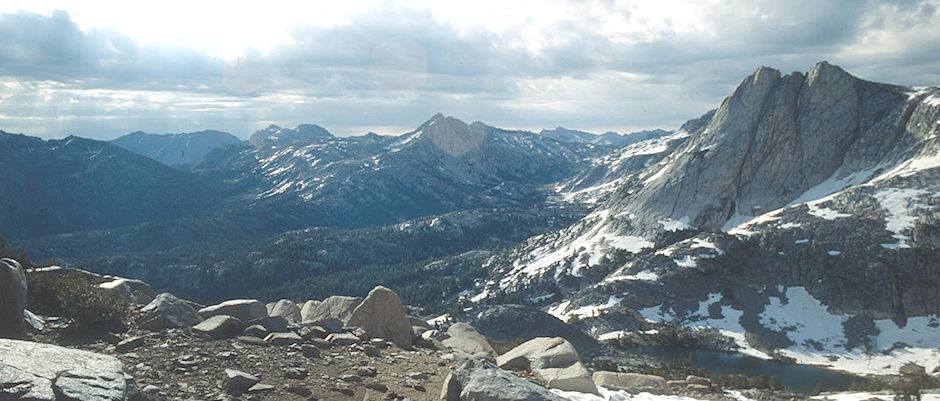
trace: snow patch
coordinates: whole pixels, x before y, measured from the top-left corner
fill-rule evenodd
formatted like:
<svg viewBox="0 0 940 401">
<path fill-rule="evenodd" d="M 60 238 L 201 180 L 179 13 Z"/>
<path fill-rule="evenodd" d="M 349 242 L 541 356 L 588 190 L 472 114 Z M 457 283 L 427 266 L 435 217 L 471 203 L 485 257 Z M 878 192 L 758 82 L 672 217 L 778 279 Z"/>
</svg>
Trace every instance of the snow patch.
<svg viewBox="0 0 940 401">
<path fill-rule="evenodd" d="M 673 260 L 679 267 L 692 268 L 698 267 L 696 262 L 691 255 L 685 255 L 683 259 L 675 259 Z"/>
<path fill-rule="evenodd" d="M 670 218 L 666 218 L 658 221 L 665 231 L 677 231 L 684 230 L 692 228 L 689 224 L 690 220 L 689 216 L 684 216 L 678 220 Z"/>
<path fill-rule="evenodd" d="M 906 242 L 911 238 L 901 232 L 908 231 L 913 228 L 916 218 L 910 212 L 922 206 L 916 200 L 917 198 L 928 194 L 927 191 L 916 189 L 886 188 L 873 194 L 873 197 L 879 201 L 881 205 L 887 212 L 885 228 L 889 231 L 894 232 L 893 237 L 899 240 L 897 244 L 882 244 L 883 247 L 893 249 L 910 247 Z"/>
</svg>

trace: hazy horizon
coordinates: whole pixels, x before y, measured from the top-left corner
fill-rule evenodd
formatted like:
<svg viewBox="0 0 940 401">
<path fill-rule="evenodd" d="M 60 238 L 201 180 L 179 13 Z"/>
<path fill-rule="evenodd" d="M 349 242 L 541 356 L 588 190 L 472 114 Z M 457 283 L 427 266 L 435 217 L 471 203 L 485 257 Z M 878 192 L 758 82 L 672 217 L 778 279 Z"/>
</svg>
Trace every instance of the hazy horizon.
<svg viewBox="0 0 940 401">
<path fill-rule="evenodd" d="M 51 139 L 74 135 L 97 139 L 112 139 L 131 132 L 176 133 L 215 129 L 243 138 L 273 123 L 288 128 L 303 123 L 319 124 L 338 136 L 362 135 L 370 131 L 390 135 L 407 133 L 438 112 L 469 122 L 480 121 L 502 128 L 536 131 L 560 126 L 594 133 L 673 128 L 717 106 L 745 76 L 761 66 L 804 72 L 823 59 L 867 80 L 913 86 L 932 86 L 940 83 L 940 34 L 940 0 L 893 3 L 846 1 L 747 2 L 732 4 L 704 4 L 689 1 L 649 2 L 490 2 L 442 5 L 435 2 L 356 1 L 330 5 L 256 4 L 236 7 L 216 2 L 120 5 L 105 2 L 13 1 L 0 7 L 0 129 Z"/>
</svg>

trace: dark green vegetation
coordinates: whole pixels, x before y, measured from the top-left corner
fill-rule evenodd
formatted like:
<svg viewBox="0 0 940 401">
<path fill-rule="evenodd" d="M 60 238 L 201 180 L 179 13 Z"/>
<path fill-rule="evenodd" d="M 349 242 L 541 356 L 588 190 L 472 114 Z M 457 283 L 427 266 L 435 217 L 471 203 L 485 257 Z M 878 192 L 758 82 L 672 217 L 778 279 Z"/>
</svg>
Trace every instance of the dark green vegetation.
<svg viewBox="0 0 940 401">
<path fill-rule="evenodd" d="M 495 252 L 533 235 L 569 224 L 581 215 L 564 209 L 534 211 L 512 208 L 464 211 L 414 220 L 391 226 L 361 229 L 316 228 L 294 231 L 260 240 L 193 242 L 165 247 L 125 240 L 137 234 L 132 230 L 112 230 L 72 234 L 27 242 L 31 254 L 38 254 L 45 258 L 54 257 L 61 263 L 101 273 L 143 279 L 159 291 L 169 291 L 179 296 L 205 302 L 248 297 L 271 301 L 283 298 L 299 300 L 322 299 L 331 295 L 363 296 L 376 285 L 385 285 L 396 291 L 407 304 L 428 307 L 430 312 L 443 312 L 455 305 L 456 294 L 488 274 L 481 266 Z"/>
<path fill-rule="evenodd" d="M 110 331 L 123 332 L 130 315 L 131 305 L 129 299 L 110 295 L 97 286 L 104 281 L 99 277 L 79 271 L 71 270 L 64 273 L 58 272 L 27 273 L 28 292 L 27 297 L 27 308 L 35 313 L 48 316 L 56 316 L 73 320 L 77 329 L 96 332 Z"/>
<path fill-rule="evenodd" d="M 23 267 L 27 267 L 32 266 L 32 262 L 28 259 L 24 249 L 16 248 L 8 244 L 6 238 L 0 233 L 0 258 L 10 258 L 18 261 Z"/>
</svg>

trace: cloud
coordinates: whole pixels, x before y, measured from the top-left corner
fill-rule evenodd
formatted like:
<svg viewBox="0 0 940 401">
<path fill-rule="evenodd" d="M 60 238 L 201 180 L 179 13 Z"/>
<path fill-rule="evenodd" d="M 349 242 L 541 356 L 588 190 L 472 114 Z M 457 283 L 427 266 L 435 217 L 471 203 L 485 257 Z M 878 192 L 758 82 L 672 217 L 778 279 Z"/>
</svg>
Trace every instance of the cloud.
<svg viewBox="0 0 940 401">
<path fill-rule="evenodd" d="M 287 39 L 267 49 L 245 47 L 238 57 L 227 59 L 179 41 L 144 43 L 106 26 L 81 27 L 65 12 L 0 14 L 0 112 L 5 129 L 53 137 L 74 134 L 105 139 L 138 129 L 160 132 L 224 129 L 244 137 L 267 124 L 317 123 L 341 134 L 361 134 L 364 127 L 414 127 L 438 110 L 469 121 L 478 120 L 511 128 L 569 127 L 587 129 L 673 128 L 717 105 L 744 77 L 762 64 L 785 71 L 804 70 L 824 59 L 866 79 L 912 85 L 935 85 L 940 78 L 940 56 L 933 49 L 940 47 L 940 2 L 935 0 L 886 2 L 849 0 L 784 2 L 763 0 L 732 3 L 666 0 L 662 2 L 564 1 L 544 3 L 546 18 L 493 14 L 493 18 L 459 20 L 460 13 L 443 13 L 432 7 L 406 6 L 385 2 L 348 16 L 336 24 L 297 23 L 276 28 L 289 32 Z"/>
</svg>

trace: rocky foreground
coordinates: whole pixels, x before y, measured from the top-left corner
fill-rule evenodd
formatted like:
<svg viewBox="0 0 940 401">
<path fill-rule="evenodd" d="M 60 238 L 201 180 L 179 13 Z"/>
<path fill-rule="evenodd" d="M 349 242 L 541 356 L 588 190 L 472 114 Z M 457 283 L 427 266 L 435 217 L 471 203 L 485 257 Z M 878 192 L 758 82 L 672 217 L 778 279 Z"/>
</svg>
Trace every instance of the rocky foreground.
<svg viewBox="0 0 940 401">
<path fill-rule="evenodd" d="M 71 320 L 52 316 L 38 317 L 26 309 L 27 278 L 17 262 L 4 258 L 0 264 L 0 317 L 5 336 L 18 339 L 0 339 L 0 400 L 397 400 L 626 400 L 634 394 L 679 396 L 713 400 L 734 399 L 742 394 L 725 392 L 706 378 L 691 376 L 678 382 L 651 375 L 589 370 L 578 351 L 591 352 L 597 347 L 569 325 L 531 325 L 540 336 L 510 344 L 489 340 L 467 322 L 429 324 L 426 320 L 410 316 L 396 293 L 382 286 L 375 287 L 365 298 L 337 296 L 297 304 L 286 299 L 266 305 L 256 300 L 236 299 L 205 307 L 167 293 L 157 294 L 144 282 L 54 267 L 30 270 L 29 274 L 57 277 L 75 273 L 100 279 L 95 290 L 115 301 L 129 301 L 135 317 L 125 330 L 118 332 L 80 328 Z M 754 393 L 761 398 L 778 398 L 788 394 Z"/>
</svg>

